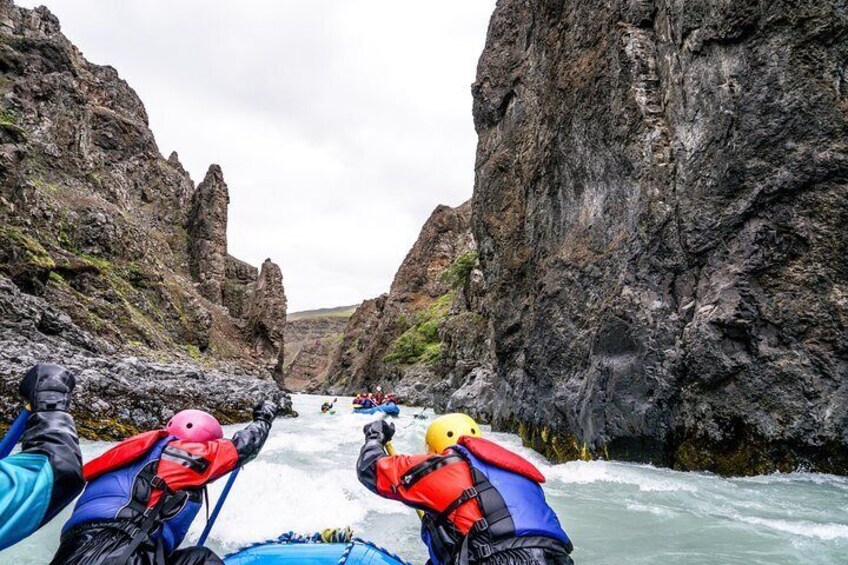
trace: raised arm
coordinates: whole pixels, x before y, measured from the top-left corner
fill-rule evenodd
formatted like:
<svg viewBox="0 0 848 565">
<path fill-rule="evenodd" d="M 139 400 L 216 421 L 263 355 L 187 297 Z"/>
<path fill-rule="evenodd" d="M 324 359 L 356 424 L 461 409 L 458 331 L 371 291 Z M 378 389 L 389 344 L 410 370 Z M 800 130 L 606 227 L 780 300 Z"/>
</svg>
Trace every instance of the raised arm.
<svg viewBox="0 0 848 565">
<path fill-rule="evenodd" d="M 32 409 L 22 440 L 22 451 L 0 461 L 0 550 L 25 538 L 49 521 L 80 493 L 84 485 L 82 474 L 82 463 L 77 434 L 73 420 L 68 413 L 71 395 L 75 385 L 75 379 L 72 373 L 57 365 L 41 364 L 32 368 L 21 382 L 20 393 Z"/>
</svg>

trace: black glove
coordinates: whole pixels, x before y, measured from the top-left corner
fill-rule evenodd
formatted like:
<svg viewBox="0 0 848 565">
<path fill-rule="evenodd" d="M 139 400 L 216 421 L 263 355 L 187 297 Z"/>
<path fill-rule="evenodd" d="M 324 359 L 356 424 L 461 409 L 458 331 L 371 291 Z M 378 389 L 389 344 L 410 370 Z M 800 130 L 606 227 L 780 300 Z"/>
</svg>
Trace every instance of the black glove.
<svg viewBox="0 0 848 565">
<path fill-rule="evenodd" d="M 62 367 L 50 364 L 38 364 L 28 371 L 20 383 L 19 391 L 21 395 L 28 402 L 33 412 L 52 411 L 68 411 L 71 403 L 71 394 L 76 384 L 74 375 Z"/>
<path fill-rule="evenodd" d="M 395 433 L 395 427 L 393 423 L 388 422 L 385 420 L 376 420 L 366 425 L 363 430 L 367 440 L 377 440 L 380 444 L 384 445 L 392 439 Z"/>
<path fill-rule="evenodd" d="M 253 409 L 253 421 L 261 420 L 272 423 L 279 413 L 280 409 L 277 405 L 272 402 L 264 400 Z"/>
</svg>

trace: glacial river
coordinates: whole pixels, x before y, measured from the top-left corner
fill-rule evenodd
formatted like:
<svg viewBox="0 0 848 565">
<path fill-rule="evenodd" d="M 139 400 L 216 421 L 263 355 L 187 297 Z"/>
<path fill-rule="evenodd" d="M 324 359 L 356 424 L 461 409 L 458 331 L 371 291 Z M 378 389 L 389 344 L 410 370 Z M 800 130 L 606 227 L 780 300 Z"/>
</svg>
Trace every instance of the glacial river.
<svg viewBox="0 0 848 565">
<path fill-rule="evenodd" d="M 523 447 L 516 435 L 491 433 L 487 436 L 529 457 L 549 479 L 544 490 L 575 544 L 576 564 L 672 564 L 848 564 L 848 478 L 804 473 L 727 480 L 709 474 L 681 473 L 649 466 L 604 462 L 575 462 L 551 466 L 535 453 Z M 427 556 L 418 538 L 417 518 L 412 510 L 373 495 L 358 483 L 353 469 L 362 439 L 361 427 L 373 417 L 348 413 L 348 401 L 340 402 L 338 415 L 321 415 L 318 408 L 324 398 L 302 395 L 293 397 L 300 418 L 277 421 L 261 456 L 243 470 L 214 529 L 211 546 L 222 553 L 290 530 L 305 533 L 332 526 L 352 526 L 359 535 L 393 549 L 414 563 L 423 563 Z M 0 554 L 1 564 L 47 564 L 58 542 L 58 530 L 68 512 L 28 540 Z M 423 434 L 429 420 L 414 420 L 414 409 L 406 409 L 395 422 L 398 430 L 394 443 L 399 451 L 421 451 Z M 83 448 L 86 459 L 104 451 L 110 444 L 87 442 Z M 203 527 L 203 517 L 196 519 L 190 539 L 196 539 Z M 223 479 L 209 490 L 214 502 L 223 484 Z"/>
</svg>

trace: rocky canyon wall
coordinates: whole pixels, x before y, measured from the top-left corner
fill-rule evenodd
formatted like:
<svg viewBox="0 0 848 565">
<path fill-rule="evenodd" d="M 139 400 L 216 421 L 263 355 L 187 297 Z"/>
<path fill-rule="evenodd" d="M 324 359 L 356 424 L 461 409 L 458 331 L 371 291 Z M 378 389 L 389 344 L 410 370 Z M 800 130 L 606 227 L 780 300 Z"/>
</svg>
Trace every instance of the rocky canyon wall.
<svg viewBox="0 0 848 565">
<path fill-rule="evenodd" d="M 438 206 L 424 225 L 418 238 L 397 272 L 388 294 L 364 302 L 351 317 L 326 373 L 332 389 L 352 394 L 381 385 L 398 393 L 404 401 L 441 410 L 463 408 L 488 421 L 491 414 L 487 357 L 486 323 L 479 310 L 483 291 L 481 274 L 477 268 L 476 247 L 471 231 L 471 205 L 466 203 L 456 208 Z"/>
<path fill-rule="evenodd" d="M 38 361 L 64 364 L 80 374 L 80 398 L 75 412 L 85 435 L 111 438 L 161 423 L 172 411 L 187 407 L 208 408 L 229 422 L 247 417 L 251 405 L 262 396 L 288 402 L 274 379 L 280 377 L 286 305 L 280 268 L 267 261 L 260 271 L 227 255 L 227 206 L 230 198 L 221 168 L 213 164 L 197 189 L 175 153 L 165 160 L 157 148 L 142 101 L 113 68 L 90 64 L 61 32 L 58 20 L 47 9 L 26 10 L 0 0 L 0 395 L 1 415 L 8 418 L 17 407 L 15 383 L 27 366 Z"/>
<path fill-rule="evenodd" d="M 593 455 L 735 474 L 804 469 L 848 473 L 848 152 L 846 148 L 848 20 L 843 4 L 835 1 L 651 0 L 499 0 L 473 89 L 475 123 L 479 136 L 472 224 L 486 287 L 484 307 L 491 329 L 496 394 L 495 425 L 519 431 L 526 441 L 558 461 Z"/>
</svg>

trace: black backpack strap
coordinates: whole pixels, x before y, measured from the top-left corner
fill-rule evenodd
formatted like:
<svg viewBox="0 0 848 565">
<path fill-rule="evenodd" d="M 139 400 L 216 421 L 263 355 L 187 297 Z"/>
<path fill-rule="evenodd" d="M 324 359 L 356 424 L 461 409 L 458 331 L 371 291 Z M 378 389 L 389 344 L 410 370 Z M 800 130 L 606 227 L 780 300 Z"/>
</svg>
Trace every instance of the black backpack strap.
<svg viewBox="0 0 848 565">
<path fill-rule="evenodd" d="M 431 473 L 448 465 L 458 463 L 464 461 L 462 457 L 454 454 L 444 456 L 437 456 L 431 457 L 408 470 L 401 478 L 401 484 L 404 488 L 408 489 L 427 476 Z"/>
<path fill-rule="evenodd" d="M 159 515 L 166 503 L 167 497 L 163 494 L 159 501 L 152 507 L 148 508 L 142 516 L 140 523 L 131 534 L 130 542 L 119 556 L 108 561 L 103 565 L 126 565 L 137 549 L 144 543 L 149 540 L 153 532 L 158 527 Z"/>
<path fill-rule="evenodd" d="M 502 496 L 492 485 L 482 472 L 472 467 L 472 474 L 475 486 L 479 493 L 477 501 L 484 518 L 476 523 L 470 534 L 479 537 L 483 533 L 489 541 L 495 541 L 515 536 L 515 528 L 512 516 Z"/>
<path fill-rule="evenodd" d="M 485 484 L 476 485 L 464 490 L 460 496 L 451 503 L 435 517 L 435 520 L 440 523 L 447 521 L 450 515 L 460 508 L 463 505 L 471 500 L 478 498 L 484 492 L 494 488 L 487 480 Z"/>
<path fill-rule="evenodd" d="M 459 545 L 458 554 L 455 555 L 456 562 L 462 565 L 466 565 L 486 559 L 495 553 L 497 541 L 514 537 L 515 529 L 512 516 L 502 496 L 482 472 L 470 465 L 473 481 L 473 486 L 463 492 L 461 496 L 445 508 L 436 518 L 437 523 L 450 523 L 449 516 L 464 504 L 473 499 L 477 502 L 483 517 L 475 523 L 466 535 L 455 542 Z"/>
<path fill-rule="evenodd" d="M 103 565 L 124 565 L 129 562 L 136 550 L 144 543 L 150 540 L 155 532 L 161 526 L 163 516 L 167 516 L 184 504 L 188 496 L 185 492 L 174 492 L 161 477 L 154 475 L 149 482 L 152 489 L 161 491 L 162 495 L 154 506 L 145 509 L 141 515 L 133 521 L 138 524 L 129 532 L 130 542 L 119 557 L 106 561 Z M 157 544 L 157 565 L 164 565 L 164 550 L 161 541 Z"/>
</svg>

